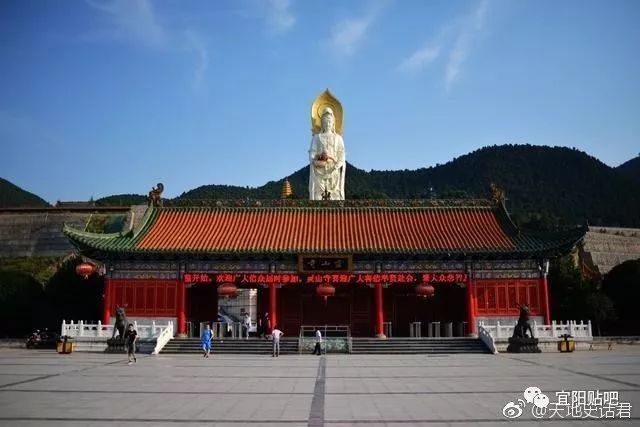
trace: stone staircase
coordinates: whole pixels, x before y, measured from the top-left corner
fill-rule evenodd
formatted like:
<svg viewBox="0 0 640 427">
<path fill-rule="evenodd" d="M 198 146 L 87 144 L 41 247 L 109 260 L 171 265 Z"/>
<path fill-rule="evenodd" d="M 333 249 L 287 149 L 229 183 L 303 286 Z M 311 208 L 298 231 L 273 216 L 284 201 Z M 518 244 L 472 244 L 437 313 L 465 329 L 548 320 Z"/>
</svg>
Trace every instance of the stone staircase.
<svg viewBox="0 0 640 427">
<path fill-rule="evenodd" d="M 454 338 L 392 338 L 388 339 L 366 338 L 352 338 L 352 354 L 443 354 L 466 353 L 490 353 L 481 340 L 477 338 L 456 337 Z"/>
<path fill-rule="evenodd" d="M 272 341 L 263 339 L 251 338 L 247 340 L 239 339 L 214 339 L 212 346 L 211 354 L 259 354 L 270 355 L 272 352 Z M 200 339 L 194 338 L 172 338 L 159 353 L 164 354 L 202 354 L 202 349 Z M 298 338 L 281 338 L 280 349 L 280 354 L 298 354 Z"/>
<path fill-rule="evenodd" d="M 481 340 L 474 338 L 455 337 L 457 338 L 392 338 L 388 339 L 366 338 L 352 338 L 352 354 L 423 354 L 490 353 Z M 272 341 L 252 338 L 248 340 L 236 339 L 214 340 L 212 347 L 212 354 L 260 354 L 269 355 L 272 351 Z M 168 342 L 162 350 L 161 354 L 200 354 L 202 350 L 200 340 L 195 338 L 174 338 Z M 298 354 L 298 338 L 287 337 L 281 339 L 281 354 Z"/>
</svg>

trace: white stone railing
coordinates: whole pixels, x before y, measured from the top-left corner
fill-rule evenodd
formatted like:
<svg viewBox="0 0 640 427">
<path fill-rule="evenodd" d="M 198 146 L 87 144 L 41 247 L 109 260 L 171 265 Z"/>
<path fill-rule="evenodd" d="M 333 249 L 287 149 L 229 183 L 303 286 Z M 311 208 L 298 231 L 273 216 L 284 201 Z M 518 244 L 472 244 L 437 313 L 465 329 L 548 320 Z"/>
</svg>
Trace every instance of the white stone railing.
<svg viewBox="0 0 640 427">
<path fill-rule="evenodd" d="M 591 320 L 586 323 L 573 321 L 561 322 L 552 321 L 552 325 L 538 325 L 536 321 L 531 321 L 531 325 L 533 332 L 534 338 L 559 338 L 561 335 L 568 334 L 577 339 L 592 339 L 592 331 Z M 504 325 L 497 321 L 495 325 L 487 325 L 481 322 L 479 326 L 488 333 L 494 339 L 506 339 L 512 336 L 516 323 Z"/>
<path fill-rule="evenodd" d="M 493 354 L 497 354 L 498 352 L 496 348 L 494 340 L 491 334 L 487 331 L 483 325 L 479 325 L 478 328 L 478 336 L 480 339 L 485 345 Z"/>
<path fill-rule="evenodd" d="M 174 336 L 174 331 L 173 322 L 170 321 L 166 327 L 162 331 L 158 336 L 156 340 L 156 344 L 152 353 L 155 355 L 159 354 L 162 349 Z"/>
<path fill-rule="evenodd" d="M 82 321 L 75 323 L 71 321 L 67 323 L 64 319 L 62 322 L 61 333 L 62 336 L 77 337 L 96 337 L 111 338 L 113 334 L 114 325 L 103 325 L 100 320 L 96 323 L 85 323 Z M 133 324 L 139 338 L 155 338 L 160 336 L 163 331 L 171 325 L 171 329 L 173 332 L 173 322 L 169 321 L 165 323 L 157 323 L 154 321 L 148 324 L 144 324 L 134 321 Z"/>
<path fill-rule="evenodd" d="M 231 339 L 238 339 L 243 338 L 243 324 L 240 322 L 212 322 L 211 327 L 214 338 Z M 200 329 L 200 334 L 201 336 L 204 330 L 204 325 L 208 324 L 208 322 L 202 322 Z"/>
</svg>

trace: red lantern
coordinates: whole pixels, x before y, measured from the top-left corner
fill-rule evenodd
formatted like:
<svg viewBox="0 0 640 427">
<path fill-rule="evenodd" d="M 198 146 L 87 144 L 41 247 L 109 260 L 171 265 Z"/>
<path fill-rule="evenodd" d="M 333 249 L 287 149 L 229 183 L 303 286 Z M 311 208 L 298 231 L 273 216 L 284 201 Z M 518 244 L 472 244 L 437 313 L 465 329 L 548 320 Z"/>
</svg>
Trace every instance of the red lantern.
<svg viewBox="0 0 640 427">
<path fill-rule="evenodd" d="M 218 296 L 224 298 L 231 297 L 235 297 L 237 294 L 237 288 L 234 284 L 230 283 L 225 283 L 221 285 L 217 288 L 217 290 Z"/>
<path fill-rule="evenodd" d="M 325 302 L 326 302 L 328 297 L 336 295 L 335 294 L 336 290 L 334 286 L 329 284 L 321 284 L 316 288 L 316 292 L 318 296 L 324 297 Z"/>
<path fill-rule="evenodd" d="M 88 279 L 88 277 L 92 274 L 97 271 L 97 269 L 95 265 L 91 263 L 85 262 L 82 263 L 76 266 L 76 272 L 80 277 L 81 275 L 84 279 Z"/>
<path fill-rule="evenodd" d="M 415 291 L 418 296 L 425 297 L 432 297 L 435 293 L 435 288 L 430 284 L 420 284 L 415 287 Z"/>
</svg>

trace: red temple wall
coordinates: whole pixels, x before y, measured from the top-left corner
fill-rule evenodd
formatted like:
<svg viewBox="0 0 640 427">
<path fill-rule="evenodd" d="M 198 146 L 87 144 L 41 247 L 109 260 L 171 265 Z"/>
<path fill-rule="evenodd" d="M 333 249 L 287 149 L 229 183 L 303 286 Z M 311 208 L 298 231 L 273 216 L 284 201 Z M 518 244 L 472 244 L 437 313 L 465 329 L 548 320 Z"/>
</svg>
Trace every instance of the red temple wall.
<svg viewBox="0 0 640 427">
<path fill-rule="evenodd" d="M 111 297 L 110 306 L 113 314 L 117 306 L 121 306 L 125 307 L 127 316 L 176 316 L 177 312 L 177 304 L 178 280 L 133 279 L 111 279 Z"/>
<path fill-rule="evenodd" d="M 483 279 L 474 281 L 474 291 L 476 303 L 476 314 L 482 316 L 519 316 L 519 306 L 524 304 L 528 305 L 531 315 L 542 315 L 543 313 L 541 302 L 543 297 L 539 279 Z"/>
</svg>

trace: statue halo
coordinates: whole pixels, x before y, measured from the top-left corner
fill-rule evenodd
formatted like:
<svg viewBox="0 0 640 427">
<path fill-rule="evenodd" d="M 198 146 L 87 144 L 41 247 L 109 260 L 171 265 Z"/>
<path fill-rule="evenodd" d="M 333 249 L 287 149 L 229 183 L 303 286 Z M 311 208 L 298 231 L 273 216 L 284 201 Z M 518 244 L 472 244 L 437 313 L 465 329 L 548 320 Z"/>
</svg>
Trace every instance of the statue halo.
<svg viewBox="0 0 640 427">
<path fill-rule="evenodd" d="M 321 119 L 326 109 L 330 109 L 334 115 L 335 121 L 335 132 L 341 135 L 343 134 L 343 109 L 339 100 L 330 93 L 329 89 L 326 89 L 323 93 L 318 96 L 314 101 L 311 108 L 311 113 L 312 133 L 315 134 L 320 133 L 321 129 Z"/>
</svg>

